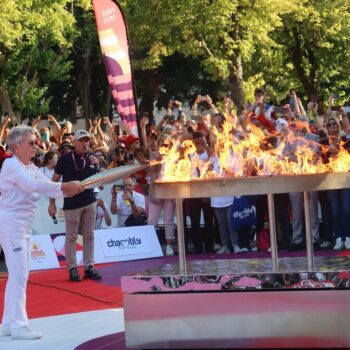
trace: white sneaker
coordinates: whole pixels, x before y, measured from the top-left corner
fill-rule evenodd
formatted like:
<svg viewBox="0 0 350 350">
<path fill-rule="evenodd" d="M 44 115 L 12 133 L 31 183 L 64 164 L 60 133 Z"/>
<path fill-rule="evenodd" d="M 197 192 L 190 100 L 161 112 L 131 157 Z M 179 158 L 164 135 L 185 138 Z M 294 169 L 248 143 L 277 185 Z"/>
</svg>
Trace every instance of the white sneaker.
<svg viewBox="0 0 350 350">
<path fill-rule="evenodd" d="M 217 254 L 225 254 L 230 253 L 230 249 L 228 247 L 224 246 L 222 246 L 217 252 Z"/>
<path fill-rule="evenodd" d="M 214 243 L 214 245 L 213 249 L 216 251 L 220 250 L 221 246 L 220 244 Z"/>
<path fill-rule="evenodd" d="M 350 249 L 350 237 L 346 237 L 345 242 L 345 249 Z"/>
<path fill-rule="evenodd" d="M 234 254 L 240 254 L 242 252 L 239 246 L 235 245 L 234 244 L 233 249 Z"/>
<path fill-rule="evenodd" d="M 255 244 L 251 249 L 252 252 L 254 252 L 258 251 L 258 248 Z"/>
<path fill-rule="evenodd" d="M 174 253 L 173 249 L 171 245 L 166 245 L 166 256 L 173 256 L 174 254 Z"/>
<path fill-rule="evenodd" d="M 1 336 L 11 336 L 11 330 L 9 325 L 2 325 L 1 332 Z"/>
<path fill-rule="evenodd" d="M 244 247 L 242 248 L 241 249 L 241 253 L 244 253 L 249 252 L 249 249 L 245 247 Z"/>
<path fill-rule="evenodd" d="M 12 328 L 11 335 L 12 339 L 27 340 L 32 340 L 42 338 L 42 333 L 31 330 L 27 327 L 21 327 L 13 329 Z"/>
<path fill-rule="evenodd" d="M 269 247 L 267 251 L 270 252 L 271 252 L 271 247 Z"/>
<path fill-rule="evenodd" d="M 343 244 L 341 236 L 340 238 L 339 236 L 336 240 L 336 242 L 333 248 L 335 250 L 341 250 L 343 248 Z"/>
<path fill-rule="evenodd" d="M 327 248 L 332 244 L 328 241 L 323 241 L 321 245 L 320 243 L 320 248 Z"/>
</svg>

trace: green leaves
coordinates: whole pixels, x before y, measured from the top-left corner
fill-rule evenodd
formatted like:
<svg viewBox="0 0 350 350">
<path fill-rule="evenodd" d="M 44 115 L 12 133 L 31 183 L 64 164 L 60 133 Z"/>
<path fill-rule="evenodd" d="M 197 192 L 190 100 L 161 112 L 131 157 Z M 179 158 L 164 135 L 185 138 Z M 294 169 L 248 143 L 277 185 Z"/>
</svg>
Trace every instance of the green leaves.
<svg viewBox="0 0 350 350">
<path fill-rule="evenodd" d="M 350 93 L 349 79 L 350 73 L 350 0 L 233 0 L 119 0 L 125 14 L 129 30 L 134 68 L 139 71 L 160 71 L 165 61 L 172 57 L 181 57 L 180 64 L 187 59 L 195 64 L 194 71 L 203 73 L 223 89 L 230 89 L 237 94 L 237 103 L 243 103 L 242 99 L 249 100 L 255 87 L 265 85 L 273 100 L 280 101 L 292 86 L 306 95 L 319 94 L 325 97 L 331 92 L 338 92 L 344 97 Z M 0 15 L 0 85 L 10 93 L 12 104 L 25 115 L 33 115 L 52 106 L 51 96 L 56 85 L 61 89 L 65 81 L 67 86 L 62 94 L 76 100 L 77 93 L 74 87 L 87 54 L 90 73 L 93 66 L 98 66 L 92 83 L 100 93 L 105 81 L 97 76 L 104 71 L 90 0 L 3 0 Z"/>
</svg>

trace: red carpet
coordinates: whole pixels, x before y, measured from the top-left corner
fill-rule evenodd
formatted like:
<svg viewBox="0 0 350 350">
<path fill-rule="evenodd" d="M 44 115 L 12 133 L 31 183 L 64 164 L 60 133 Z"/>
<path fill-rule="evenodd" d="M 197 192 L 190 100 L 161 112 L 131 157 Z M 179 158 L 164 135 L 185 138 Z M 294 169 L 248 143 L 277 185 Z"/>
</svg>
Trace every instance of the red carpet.
<svg viewBox="0 0 350 350">
<path fill-rule="evenodd" d="M 55 269 L 55 270 L 32 272 L 29 279 L 27 294 L 27 310 L 29 318 L 33 318 L 73 313 L 86 311 L 106 309 L 122 307 L 122 295 L 120 287 L 107 285 L 102 283 L 89 280 L 85 280 L 75 283 L 68 281 L 68 274 L 66 269 Z M 0 315 L 2 315 L 3 309 L 3 300 L 7 274 L 0 274 Z M 81 268 L 80 273 L 84 274 Z"/>
</svg>

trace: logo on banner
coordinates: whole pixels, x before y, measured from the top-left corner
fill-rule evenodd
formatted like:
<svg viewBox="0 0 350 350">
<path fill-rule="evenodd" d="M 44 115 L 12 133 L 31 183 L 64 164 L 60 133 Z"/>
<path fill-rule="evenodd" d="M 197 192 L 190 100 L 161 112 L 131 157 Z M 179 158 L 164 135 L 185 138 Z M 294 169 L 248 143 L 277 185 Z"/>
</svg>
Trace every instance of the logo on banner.
<svg viewBox="0 0 350 350">
<path fill-rule="evenodd" d="M 32 241 L 32 247 L 31 256 L 33 259 L 44 258 L 46 255 L 44 250 L 43 250 L 38 242 L 34 241 L 33 243 Z"/>
<path fill-rule="evenodd" d="M 117 247 L 120 249 L 136 249 L 137 247 L 137 245 L 141 245 L 143 243 L 142 242 L 141 238 L 130 237 L 126 239 L 116 240 L 111 239 L 108 241 L 106 243 L 108 247 Z"/>
<path fill-rule="evenodd" d="M 52 234 L 50 235 L 52 240 L 53 247 L 58 259 L 60 266 L 66 266 L 65 257 L 65 235 L 64 233 L 60 233 L 58 234 Z M 78 265 L 82 265 L 83 263 L 83 238 L 81 234 L 78 234 L 78 237 L 76 243 L 76 257 Z"/>
<path fill-rule="evenodd" d="M 114 257 L 132 255 L 138 255 L 147 254 L 151 252 L 150 248 L 149 243 L 145 237 L 140 234 L 130 231 L 130 228 L 124 229 L 119 228 L 117 236 L 114 231 L 108 230 L 100 232 L 100 240 L 102 244 L 103 253 L 105 257 Z"/>
</svg>

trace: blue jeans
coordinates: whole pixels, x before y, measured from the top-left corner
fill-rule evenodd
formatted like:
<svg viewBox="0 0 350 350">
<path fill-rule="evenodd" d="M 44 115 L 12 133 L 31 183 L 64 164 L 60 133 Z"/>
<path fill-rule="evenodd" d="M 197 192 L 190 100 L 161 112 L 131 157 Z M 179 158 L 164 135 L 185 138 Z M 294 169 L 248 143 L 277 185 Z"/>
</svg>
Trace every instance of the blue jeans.
<svg viewBox="0 0 350 350">
<path fill-rule="evenodd" d="M 339 238 L 340 236 L 343 240 L 347 237 L 350 237 L 350 230 L 349 226 L 350 220 L 350 189 L 339 189 L 337 190 L 331 190 L 327 191 L 327 193 L 331 210 L 332 218 L 332 228 L 335 238 Z"/>
</svg>

